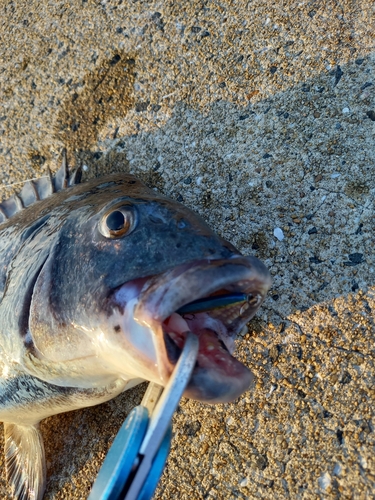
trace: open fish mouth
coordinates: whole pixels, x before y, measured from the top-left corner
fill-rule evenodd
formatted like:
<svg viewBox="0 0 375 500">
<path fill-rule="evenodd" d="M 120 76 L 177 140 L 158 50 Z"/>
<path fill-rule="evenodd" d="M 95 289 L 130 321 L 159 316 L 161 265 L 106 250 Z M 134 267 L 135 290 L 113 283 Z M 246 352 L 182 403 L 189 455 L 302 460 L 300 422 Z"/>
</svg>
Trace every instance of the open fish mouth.
<svg viewBox="0 0 375 500">
<path fill-rule="evenodd" d="M 195 261 L 177 267 L 143 281 L 133 312 L 133 317 L 137 323 L 148 327 L 152 332 L 159 377 L 163 383 L 167 381 L 178 359 L 188 331 L 199 337 L 199 350 L 196 365 L 184 395 L 190 398 L 212 403 L 222 403 L 232 401 L 254 385 L 256 379 L 249 369 L 231 355 L 234 350 L 234 339 L 248 321 L 252 318 L 263 301 L 271 284 L 270 274 L 264 265 L 254 257 L 235 256 L 229 259 Z M 227 306 L 198 312 L 186 312 L 186 305 L 203 298 L 211 298 L 213 303 L 219 298 L 229 294 L 243 295 L 244 299 Z"/>
</svg>

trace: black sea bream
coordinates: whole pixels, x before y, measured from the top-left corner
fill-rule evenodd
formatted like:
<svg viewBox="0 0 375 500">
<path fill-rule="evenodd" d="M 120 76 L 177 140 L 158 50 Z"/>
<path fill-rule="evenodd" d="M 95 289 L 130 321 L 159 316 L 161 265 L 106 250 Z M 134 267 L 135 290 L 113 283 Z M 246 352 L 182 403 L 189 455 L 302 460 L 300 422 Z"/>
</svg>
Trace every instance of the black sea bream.
<svg viewBox="0 0 375 500">
<path fill-rule="evenodd" d="M 264 265 L 254 257 L 243 257 L 232 245 L 215 234 L 198 215 L 180 204 L 154 192 L 133 176 L 117 174 L 80 184 L 80 171 L 70 177 L 65 161 L 56 176 L 26 183 L 21 193 L 0 204 L 0 421 L 4 421 L 7 473 L 16 499 L 42 499 L 45 485 L 45 469 L 43 445 L 38 426 L 40 420 L 55 414 L 102 403 L 144 380 L 165 384 L 178 358 L 187 330 L 199 337 L 200 348 L 195 369 L 184 396 L 210 403 L 230 402 L 254 384 L 253 374 L 231 355 L 235 336 L 255 313 L 270 287 L 270 276 Z M 175 312 L 184 305 L 200 298 L 229 293 L 250 293 L 251 300 L 235 306 L 182 316 Z"/>
</svg>

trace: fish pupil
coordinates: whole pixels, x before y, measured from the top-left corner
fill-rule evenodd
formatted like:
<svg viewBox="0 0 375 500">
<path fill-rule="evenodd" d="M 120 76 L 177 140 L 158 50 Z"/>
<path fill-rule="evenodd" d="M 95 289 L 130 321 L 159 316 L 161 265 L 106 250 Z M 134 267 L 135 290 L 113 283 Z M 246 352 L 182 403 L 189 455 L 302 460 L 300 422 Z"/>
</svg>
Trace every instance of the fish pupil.
<svg viewBox="0 0 375 500">
<path fill-rule="evenodd" d="M 106 219 L 106 224 L 108 228 L 108 230 L 113 231 L 118 231 L 122 229 L 124 227 L 125 223 L 125 219 L 124 214 L 120 211 L 117 210 L 110 213 Z"/>
</svg>

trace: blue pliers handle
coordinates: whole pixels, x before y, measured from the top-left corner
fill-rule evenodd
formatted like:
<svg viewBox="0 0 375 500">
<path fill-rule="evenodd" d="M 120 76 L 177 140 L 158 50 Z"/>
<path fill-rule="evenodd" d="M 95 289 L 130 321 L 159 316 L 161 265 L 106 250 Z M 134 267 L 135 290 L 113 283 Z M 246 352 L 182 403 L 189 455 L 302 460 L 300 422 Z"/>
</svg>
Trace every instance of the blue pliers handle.
<svg viewBox="0 0 375 500">
<path fill-rule="evenodd" d="M 107 455 L 89 496 L 88 500 L 150 500 L 154 493 L 163 470 L 169 452 L 172 435 L 171 420 L 190 378 L 196 362 L 199 345 L 198 337 L 188 332 L 185 344 L 175 368 L 164 390 L 161 386 L 154 383 L 150 383 L 141 404 L 131 411 L 119 431 Z"/>
</svg>

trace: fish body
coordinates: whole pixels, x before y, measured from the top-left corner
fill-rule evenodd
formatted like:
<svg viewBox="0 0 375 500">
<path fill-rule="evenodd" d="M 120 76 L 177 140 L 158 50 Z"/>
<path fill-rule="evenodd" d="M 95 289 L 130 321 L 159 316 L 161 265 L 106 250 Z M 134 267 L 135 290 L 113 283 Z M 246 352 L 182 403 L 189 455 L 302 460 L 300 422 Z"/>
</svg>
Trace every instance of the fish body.
<svg viewBox="0 0 375 500">
<path fill-rule="evenodd" d="M 254 257 L 243 257 L 232 245 L 215 234 L 199 216 L 184 206 L 155 192 L 131 175 L 119 174 L 80 183 L 80 171 L 70 177 L 65 160 L 57 175 L 26 185 L 21 193 L 0 205 L 0 338 L 0 421 L 4 421 L 7 473 L 16 499 L 42 499 L 45 483 L 44 446 L 37 426 L 43 418 L 59 413 L 98 404 L 108 400 L 144 380 L 165 384 L 176 363 L 187 332 L 191 331 L 199 337 L 200 347 L 196 366 L 184 396 L 211 403 L 231 401 L 253 385 L 255 376 L 231 355 L 235 336 L 255 313 L 270 287 L 270 276 L 264 265 Z M 175 313 L 184 306 L 198 299 L 226 294 L 251 296 L 252 300 L 215 310 L 186 315 Z"/>
</svg>

